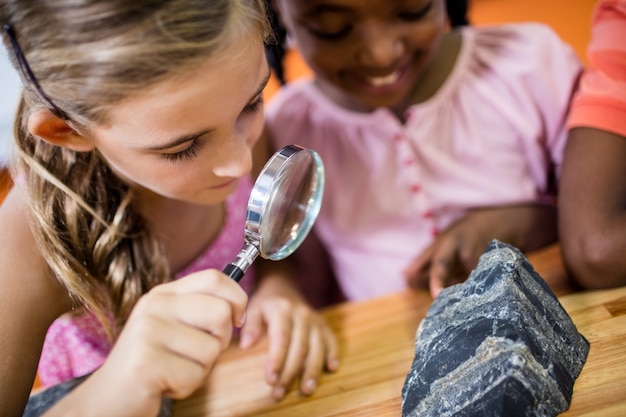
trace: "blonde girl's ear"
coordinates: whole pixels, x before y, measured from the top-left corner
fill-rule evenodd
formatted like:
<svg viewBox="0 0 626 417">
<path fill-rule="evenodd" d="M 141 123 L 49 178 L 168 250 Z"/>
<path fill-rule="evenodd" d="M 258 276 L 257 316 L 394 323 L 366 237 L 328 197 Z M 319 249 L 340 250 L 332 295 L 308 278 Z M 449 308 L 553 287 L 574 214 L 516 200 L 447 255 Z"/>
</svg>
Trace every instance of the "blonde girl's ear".
<svg viewBox="0 0 626 417">
<path fill-rule="evenodd" d="M 48 110 L 39 110 L 30 115 L 28 122 L 28 129 L 31 134 L 53 145 L 67 148 L 79 152 L 87 152 L 94 149 L 95 145 L 91 139 L 81 134 L 73 128 L 67 121 L 60 118 Z"/>
</svg>

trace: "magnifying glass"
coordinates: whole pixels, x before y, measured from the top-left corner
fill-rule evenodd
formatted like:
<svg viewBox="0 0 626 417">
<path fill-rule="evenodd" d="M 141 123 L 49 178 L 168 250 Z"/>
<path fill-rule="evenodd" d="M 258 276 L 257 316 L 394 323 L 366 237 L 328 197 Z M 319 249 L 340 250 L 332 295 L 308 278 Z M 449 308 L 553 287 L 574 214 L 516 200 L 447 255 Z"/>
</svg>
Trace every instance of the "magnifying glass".
<svg viewBox="0 0 626 417">
<path fill-rule="evenodd" d="M 226 266 L 223 272 L 238 282 L 248 268 L 259 255 L 266 259 L 277 261 L 286 258 L 297 249 L 308 234 L 318 215 L 321 207 L 324 185 L 324 170 L 322 160 L 317 152 L 294 145 L 288 145 L 276 152 L 265 165 L 254 185 L 248 203 L 244 235 L 244 247 L 230 264 Z"/>
</svg>

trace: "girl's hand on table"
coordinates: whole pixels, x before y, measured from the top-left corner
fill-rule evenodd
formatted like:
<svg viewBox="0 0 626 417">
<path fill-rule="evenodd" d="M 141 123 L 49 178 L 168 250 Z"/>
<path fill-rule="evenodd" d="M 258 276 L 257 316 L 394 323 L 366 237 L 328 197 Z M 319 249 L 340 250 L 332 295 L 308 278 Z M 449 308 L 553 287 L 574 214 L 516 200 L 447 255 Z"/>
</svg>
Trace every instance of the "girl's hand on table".
<svg viewBox="0 0 626 417">
<path fill-rule="evenodd" d="M 410 288 L 429 288 L 433 299 L 446 287 L 465 281 L 471 270 L 476 266 L 480 256 L 491 239 L 486 236 L 478 235 L 470 222 L 458 222 L 437 237 L 435 241 L 422 252 L 420 256 L 404 271 Z"/>
<path fill-rule="evenodd" d="M 83 415 L 91 415 L 94 410 L 106 411 L 106 415 L 127 416 L 157 415 L 163 395 L 179 400 L 189 395 L 202 383 L 220 354 L 230 343 L 233 325 L 239 327 L 245 322 L 245 312 L 247 296 L 238 284 L 217 270 L 205 270 L 156 287 L 139 300 L 104 365 L 68 396 L 74 399 L 73 404 L 81 404 L 80 396 L 89 399 L 89 403 L 84 405 L 92 410 Z M 92 401 L 98 398 L 100 402 L 96 404 Z"/>
<path fill-rule="evenodd" d="M 272 397 L 277 400 L 283 399 L 289 386 L 298 379 L 300 380 L 300 392 L 306 396 L 314 393 L 321 373 L 325 370 L 332 372 L 338 368 L 338 347 L 335 335 L 328 326 L 324 318 L 307 304 L 292 283 L 286 277 L 275 275 L 265 277 L 256 293 L 252 296 L 249 304 L 246 323 L 241 332 L 240 346 L 244 348 L 250 347 L 257 342 L 265 330 L 269 339 L 269 350 L 265 373 L 266 382 L 272 386 Z"/>
<path fill-rule="evenodd" d="M 520 205 L 478 209 L 470 212 L 439 235 L 432 244 L 404 270 L 409 286 L 416 288 L 429 288 L 434 299 L 442 289 L 457 283 L 464 282 L 491 240 L 497 239 L 515 246 L 524 252 L 541 248 L 557 240 L 557 223 L 555 207 L 544 205 Z"/>
</svg>

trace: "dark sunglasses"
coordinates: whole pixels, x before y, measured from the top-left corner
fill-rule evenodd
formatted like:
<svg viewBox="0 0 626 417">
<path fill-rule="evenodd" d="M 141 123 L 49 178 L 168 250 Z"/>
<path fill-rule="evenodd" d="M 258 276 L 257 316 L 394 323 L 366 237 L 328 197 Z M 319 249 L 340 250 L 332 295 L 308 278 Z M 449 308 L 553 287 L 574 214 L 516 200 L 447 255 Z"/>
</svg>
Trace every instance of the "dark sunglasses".
<svg viewBox="0 0 626 417">
<path fill-rule="evenodd" d="M 3 29 L 11 43 L 12 49 L 19 66 L 23 78 L 29 85 L 33 87 L 36 93 L 39 97 L 55 115 L 65 120 L 70 120 L 66 113 L 53 103 L 52 101 L 41 88 L 25 57 L 17 39 L 15 31 L 12 25 L 8 23 L 3 25 Z"/>
</svg>

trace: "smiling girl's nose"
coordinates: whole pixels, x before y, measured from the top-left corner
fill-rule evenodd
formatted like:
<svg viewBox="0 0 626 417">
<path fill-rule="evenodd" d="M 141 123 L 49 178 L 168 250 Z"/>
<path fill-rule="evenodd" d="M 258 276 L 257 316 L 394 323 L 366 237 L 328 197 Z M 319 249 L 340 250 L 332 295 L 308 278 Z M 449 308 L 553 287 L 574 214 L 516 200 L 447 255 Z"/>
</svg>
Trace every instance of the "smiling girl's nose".
<svg viewBox="0 0 626 417">
<path fill-rule="evenodd" d="M 362 34 L 360 37 L 360 44 L 357 51 L 357 58 L 360 64 L 365 66 L 386 68 L 391 66 L 400 59 L 404 51 L 404 45 L 401 36 L 389 25 L 385 25 L 377 23 L 368 23 L 362 29 Z"/>
</svg>

